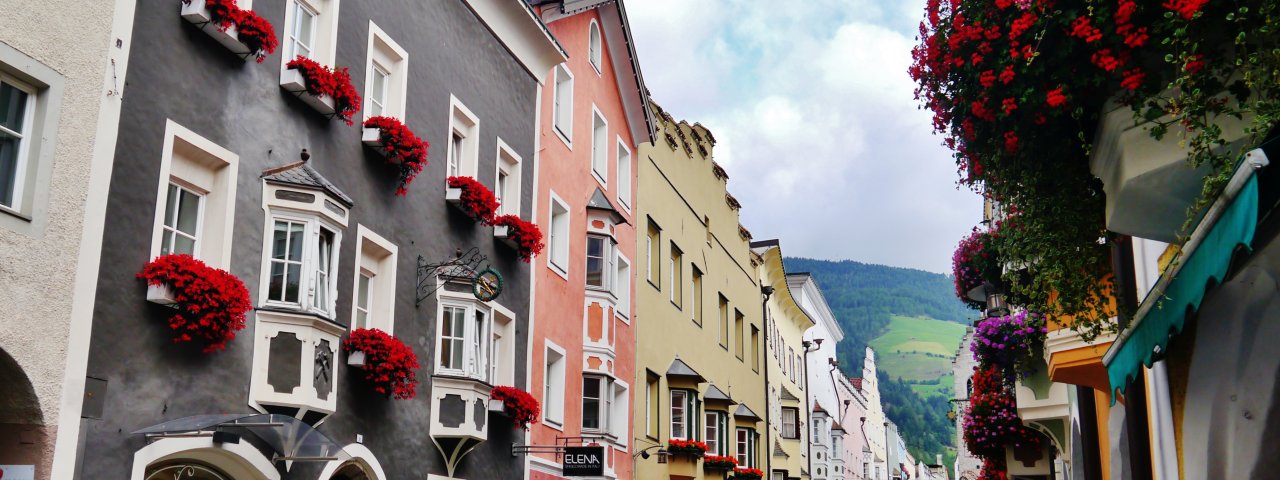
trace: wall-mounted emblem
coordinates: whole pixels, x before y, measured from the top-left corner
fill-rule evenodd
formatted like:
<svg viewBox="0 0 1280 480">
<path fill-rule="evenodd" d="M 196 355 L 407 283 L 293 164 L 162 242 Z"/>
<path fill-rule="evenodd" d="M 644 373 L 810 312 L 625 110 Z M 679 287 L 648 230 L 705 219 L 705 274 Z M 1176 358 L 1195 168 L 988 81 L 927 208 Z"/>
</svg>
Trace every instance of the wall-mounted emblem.
<svg viewBox="0 0 1280 480">
<path fill-rule="evenodd" d="M 454 259 L 436 263 L 427 262 L 425 258 L 419 256 L 417 268 L 417 292 L 415 306 L 441 288 L 448 282 L 464 282 L 470 284 L 473 295 L 481 301 L 490 301 L 495 299 L 501 294 L 503 287 L 503 277 L 487 261 L 487 256 L 480 253 L 478 247 L 473 247 L 467 251 L 457 250 Z"/>
<path fill-rule="evenodd" d="M 503 278 L 498 272 L 490 267 L 485 269 L 475 276 L 472 282 L 472 291 L 474 296 L 481 301 L 490 301 L 495 299 L 501 294 L 503 286 Z"/>
</svg>

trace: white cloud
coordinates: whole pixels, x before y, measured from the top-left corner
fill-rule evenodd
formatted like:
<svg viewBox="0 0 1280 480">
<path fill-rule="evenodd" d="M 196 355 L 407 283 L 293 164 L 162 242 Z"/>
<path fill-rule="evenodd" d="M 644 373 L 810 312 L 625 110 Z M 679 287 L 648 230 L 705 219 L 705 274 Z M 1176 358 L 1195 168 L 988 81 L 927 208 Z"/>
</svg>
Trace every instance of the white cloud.
<svg viewBox="0 0 1280 480">
<path fill-rule="evenodd" d="M 656 100 L 675 116 L 707 124 L 720 140 L 713 154 L 731 172 L 730 190 L 743 202 L 743 222 L 760 238 L 780 237 L 788 255 L 851 259 L 938 271 L 949 271 L 950 255 L 957 240 L 979 219 L 981 202 L 975 194 L 955 189 L 955 170 L 949 154 L 932 135 L 928 113 L 917 109 L 912 82 L 906 73 L 914 40 L 910 29 L 924 5 L 887 0 L 887 7 L 869 0 L 810 0 L 777 4 L 755 0 L 646 0 L 627 3 L 646 80 Z"/>
</svg>

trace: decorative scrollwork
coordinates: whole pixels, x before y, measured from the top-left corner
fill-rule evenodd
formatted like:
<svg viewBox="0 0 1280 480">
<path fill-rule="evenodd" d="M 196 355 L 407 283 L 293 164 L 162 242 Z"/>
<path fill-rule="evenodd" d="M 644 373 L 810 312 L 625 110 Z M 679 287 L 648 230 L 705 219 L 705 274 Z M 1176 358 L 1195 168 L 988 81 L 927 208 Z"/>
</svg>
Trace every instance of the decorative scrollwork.
<svg viewBox="0 0 1280 480">
<path fill-rule="evenodd" d="M 455 280 L 472 283 L 482 271 L 492 270 L 488 262 L 488 257 L 480 252 L 478 247 L 473 247 L 464 252 L 460 249 L 455 250 L 455 258 L 437 263 L 431 263 L 421 256 L 418 257 L 417 270 L 417 293 L 415 301 L 415 307 L 445 285 L 448 280 Z"/>
<path fill-rule="evenodd" d="M 184 463 L 164 466 L 153 471 L 144 480 L 229 480 L 229 477 L 209 467 L 199 464 L 192 464 Z"/>
</svg>

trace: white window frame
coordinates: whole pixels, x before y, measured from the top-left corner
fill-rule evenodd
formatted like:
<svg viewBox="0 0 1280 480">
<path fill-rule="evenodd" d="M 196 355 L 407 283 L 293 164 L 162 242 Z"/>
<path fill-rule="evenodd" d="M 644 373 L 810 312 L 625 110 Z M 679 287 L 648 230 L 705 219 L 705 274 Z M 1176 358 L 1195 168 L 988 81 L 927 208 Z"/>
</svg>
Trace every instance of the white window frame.
<svg viewBox="0 0 1280 480">
<path fill-rule="evenodd" d="M 469 378 L 488 383 L 493 372 L 490 370 L 494 308 L 490 303 L 479 301 L 469 294 L 461 294 L 442 290 L 437 292 L 436 333 L 434 371 L 438 374 Z M 445 335 L 443 317 L 446 308 L 460 308 L 465 310 L 464 325 L 462 367 L 452 366 L 446 368 L 443 364 L 443 343 Z M 477 314 L 485 314 L 484 319 L 477 325 Z"/>
<path fill-rule="evenodd" d="M 470 110 L 455 96 L 450 95 L 450 105 L 449 126 L 447 133 L 448 160 L 446 164 L 447 170 L 453 162 L 457 161 L 457 176 L 477 177 L 479 166 L 479 155 L 480 121 L 476 115 Z M 455 153 L 454 135 L 461 135 L 463 152 L 459 155 Z"/>
<path fill-rule="evenodd" d="M 582 408 L 582 430 L 586 432 L 595 432 L 606 433 L 611 432 L 612 411 L 614 398 L 613 383 L 610 377 L 600 374 L 584 373 L 581 392 Z M 585 426 L 586 415 L 587 387 L 588 382 L 595 382 L 599 385 L 596 410 L 598 425 L 594 427 Z"/>
<path fill-rule="evenodd" d="M 549 340 L 545 340 L 544 354 L 543 417 L 543 423 L 553 428 L 563 431 L 565 416 L 565 395 L 567 360 L 566 350 Z M 555 354 L 555 360 L 551 359 Z"/>
<path fill-rule="evenodd" d="M 780 407 L 780 420 L 781 438 L 796 440 L 800 439 L 800 424 L 799 409 L 791 407 Z M 788 421 L 788 414 L 793 413 L 790 424 Z"/>
<path fill-rule="evenodd" d="M 497 153 L 495 163 L 495 182 L 494 191 L 500 201 L 499 214 L 521 215 L 522 166 L 522 159 L 502 138 L 497 137 Z M 505 186 L 499 179 L 505 174 L 506 180 Z"/>
<path fill-rule="evenodd" d="M 648 282 L 661 291 L 661 258 L 662 228 L 649 216 L 646 226 L 645 236 L 646 246 L 646 275 Z M 652 228 L 653 232 L 649 232 Z"/>
<path fill-rule="evenodd" d="M 162 213 L 160 248 L 160 255 L 171 254 L 179 237 L 186 237 L 192 241 L 192 250 L 189 254 L 195 257 L 200 251 L 201 244 L 200 240 L 203 228 L 203 219 L 207 193 L 177 179 L 172 179 L 158 208 Z M 184 232 L 177 227 L 178 217 L 182 209 L 182 203 L 183 193 L 187 193 L 194 197 L 196 204 L 195 219 L 195 231 L 191 233 Z M 165 242 L 170 245 L 171 250 L 167 253 L 164 249 Z M 170 202 L 175 202 L 173 212 L 169 211 Z M 177 200 L 171 197 L 176 194 Z"/>
<path fill-rule="evenodd" d="M 569 265 L 570 239 L 569 234 L 571 230 L 572 214 L 568 204 L 552 191 L 550 197 L 548 212 L 548 221 L 547 264 L 549 268 L 568 281 Z M 562 222 L 558 223 L 556 219 L 560 215 L 564 216 Z M 557 215 L 557 209 L 561 212 Z"/>
<path fill-rule="evenodd" d="M 229 269 L 233 239 L 232 234 L 236 200 L 237 174 L 239 159 L 237 155 L 171 120 L 167 120 L 165 130 L 157 190 L 157 205 L 153 223 L 153 231 L 150 255 L 153 259 L 160 256 L 165 232 L 165 214 L 169 185 L 173 183 L 202 195 L 194 257 L 216 268 Z"/>
<path fill-rule="evenodd" d="M 317 314 L 331 320 L 335 318 L 335 310 L 337 290 L 337 271 L 340 264 L 341 241 L 343 229 L 312 214 L 276 208 L 270 211 L 264 224 L 264 245 L 263 250 L 261 304 L 268 306 L 298 310 Z M 277 221 L 300 223 L 304 226 L 303 233 L 304 243 L 300 270 L 303 280 L 299 285 L 300 289 L 298 303 L 270 299 L 270 289 L 272 256 L 271 249 L 273 239 L 274 225 Z M 327 274 L 326 285 L 319 285 L 319 240 L 322 229 L 331 232 L 333 236 L 332 252 L 329 264 L 325 270 Z M 323 305 L 316 304 L 320 296 L 318 288 L 325 288 Z"/>
<path fill-rule="evenodd" d="M 312 31 L 312 43 L 308 57 L 323 65 L 333 66 L 336 52 L 338 23 L 340 0 L 286 0 L 285 5 L 285 22 L 281 30 L 283 34 L 282 45 L 284 49 L 281 59 L 280 69 L 283 74 L 287 69 L 287 63 L 297 57 L 294 48 L 294 33 L 297 26 L 297 9 L 300 7 L 308 10 L 316 16 Z"/>
<path fill-rule="evenodd" d="M 603 43 L 602 33 L 596 20 L 592 19 L 590 22 L 588 35 L 589 43 L 588 59 L 590 64 L 598 75 L 602 75 Z"/>
<path fill-rule="evenodd" d="M 629 384 L 621 379 L 611 378 L 613 394 L 609 434 L 617 440 L 625 445 L 630 438 L 631 421 L 630 416 L 631 410 L 630 405 L 631 397 Z"/>
<path fill-rule="evenodd" d="M 377 234 L 363 224 L 357 224 L 356 267 L 353 274 L 354 279 L 350 328 L 377 328 L 389 334 L 394 334 L 395 313 L 395 296 L 397 273 L 398 247 L 392 242 Z M 368 297 L 369 304 L 364 325 L 357 325 L 358 313 L 360 309 L 359 300 L 361 278 L 366 272 L 370 276 L 369 288 L 371 293 Z"/>
<path fill-rule="evenodd" d="M 593 102 L 592 106 L 591 141 L 591 169 L 592 175 L 601 186 L 607 190 L 608 186 L 608 157 L 609 150 L 608 145 L 608 121 Z"/>
<path fill-rule="evenodd" d="M 614 278 L 617 274 L 616 261 L 616 241 L 608 235 L 591 233 L 586 236 L 586 243 L 583 251 L 584 257 L 584 285 L 586 289 L 593 290 L 613 292 Z M 600 285 L 593 285 L 587 282 L 590 272 L 589 266 L 590 260 L 590 245 L 593 240 L 602 243 L 600 280 L 604 283 Z"/>
<path fill-rule="evenodd" d="M 715 410 L 703 410 L 703 441 L 710 447 L 707 454 L 714 455 L 726 455 L 729 447 L 725 444 L 728 439 L 727 428 L 727 412 Z"/>
<path fill-rule="evenodd" d="M 8 206 L 0 202 L 0 209 L 16 212 L 21 212 L 28 209 L 23 200 L 27 193 L 30 163 L 31 143 L 39 141 L 39 137 L 32 134 L 38 131 L 40 127 L 37 123 L 37 105 L 40 101 L 39 92 L 36 88 L 10 75 L 0 72 L 0 81 L 27 95 L 21 115 L 22 119 L 23 131 L 19 132 L 0 126 L 0 134 L 18 138 L 18 147 L 16 153 L 13 181 L 12 204 Z"/>
<path fill-rule="evenodd" d="M 631 212 L 633 179 L 632 171 L 633 167 L 633 160 L 632 151 L 623 140 L 622 136 L 617 136 L 617 143 L 616 164 L 617 198 L 624 211 Z"/>
<path fill-rule="evenodd" d="M 491 383 L 495 385 L 513 385 L 515 381 L 514 377 L 516 360 L 515 333 L 516 316 L 513 312 L 497 304 L 492 304 L 493 311 L 490 337 L 491 341 L 490 350 Z"/>
<path fill-rule="evenodd" d="M 615 267 L 615 277 L 613 287 L 614 295 L 617 299 L 615 311 L 620 318 L 626 323 L 630 324 L 630 316 L 632 292 L 632 277 L 631 262 L 619 249 L 615 247 L 615 254 L 616 258 Z"/>
<path fill-rule="evenodd" d="M 405 106 L 407 98 L 408 63 L 408 52 L 403 48 L 370 19 L 366 64 L 364 119 L 374 116 L 372 106 L 378 97 L 373 90 L 375 71 L 380 70 L 386 73 L 387 78 L 383 85 L 381 115 L 401 119 L 405 119 Z"/>
<path fill-rule="evenodd" d="M 668 410 L 670 415 L 669 430 L 671 438 L 683 440 L 689 439 L 690 435 L 689 429 L 693 422 L 689 422 L 690 416 L 690 412 L 688 412 L 688 396 L 691 392 L 681 389 L 671 389 L 668 396 L 669 400 L 669 406 Z M 682 421 L 678 422 L 676 414 L 677 407 L 680 408 Z M 683 433 L 677 435 L 677 424 Z M 679 397 L 679 401 L 677 401 L 677 393 Z"/>
<path fill-rule="evenodd" d="M 672 304 L 678 309 L 683 309 L 684 300 L 683 285 L 683 264 L 684 266 L 683 251 L 672 241 L 668 254 L 670 282 L 671 288 L 669 294 L 669 298 Z"/>
<path fill-rule="evenodd" d="M 559 139 L 572 150 L 574 77 L 567 64 L 561 63 L 555 67 L 552 88 L 553 92 L 552 119 L 553 130 Z"/>
</svg>

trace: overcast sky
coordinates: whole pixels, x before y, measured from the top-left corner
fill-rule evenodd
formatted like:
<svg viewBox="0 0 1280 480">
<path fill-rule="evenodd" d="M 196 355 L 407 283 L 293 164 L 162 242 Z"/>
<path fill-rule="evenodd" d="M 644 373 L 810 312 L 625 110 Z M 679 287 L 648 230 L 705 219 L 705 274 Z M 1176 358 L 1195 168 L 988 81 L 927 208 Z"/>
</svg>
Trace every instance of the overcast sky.
<svg viewBox="0 0 1280 480">
<path fill-rule="evenodd" d="M 706 124 L 718 140 L 713 156 L 730 173 L 729 189 L 742 203 L 743 224 L 759 239 L 779 238 L 785 255 L 854 260 L 949 273 L 951 254 L 960 237 L 981 219 L 981 199 L 974 193 L 956 187 L 956 168 L 948 152 L 931 133 L 929 113 L 918 109 L 908 71 L 917 25 L 923 13 L 924 0 L 792 0 L 777 2 L 754 0 L 629 0 L 626 4 L 644 77 L 654 99 L 676 118 Z"/>
</svg>

